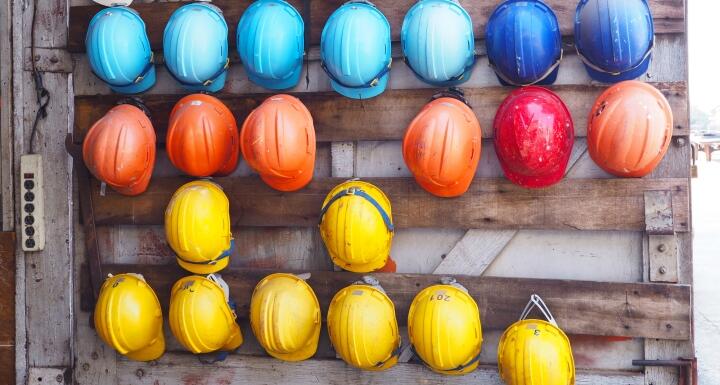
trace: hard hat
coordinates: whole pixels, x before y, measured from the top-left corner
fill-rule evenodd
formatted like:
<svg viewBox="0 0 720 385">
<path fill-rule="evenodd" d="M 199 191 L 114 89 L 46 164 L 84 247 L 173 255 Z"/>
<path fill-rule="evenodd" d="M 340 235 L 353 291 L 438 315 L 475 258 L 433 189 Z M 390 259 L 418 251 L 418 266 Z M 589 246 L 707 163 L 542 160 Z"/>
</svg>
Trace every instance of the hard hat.
<svg viewBox="0 0 720 385">
<path fill-rule="evenodd" d="M 163 38 L 163 49 L 166 67 L 171 75 L 186 89 L 196 91 L 216 92 L 223 89 L 229 64 L 228 53 L 228 27 L 220 9 L 209 3 L 198 2 L 185 5 L 173 12 L 165 28 Z"/>
<path fill-rule="evenodd" d="M 578 55 L 582 60 L 589 75 L 595 80 L 607 83 L 613 83 L 625 80 L 635 79 L 647 71 L 651 58 L 654 42 L 654 30 L 653 19 L 650 9 L 646 0 L 580 0 L 577 7 L 575 17 L 575 45 Z"/>
<path fill-rule="evenodd" d="M 168 156 L 173 165 L 185 173 L 197 177 L 205 177 L 213 175 L 222 176 L 232 173 L 236 168 L 239 156 L 239 137 L 237 125 L 232 113 L 218 98 L 205 94 L 193 94 L 184 97 L 174 106 L 169 119 L 166 146 Z"/>
<path fill-rule="evenodd" d="M 145 24 L 137 12 L 131 8 L 123 7 L 104 8 L 91 19 L 87 32 L 85 42 L 87 55 L 92 71 L 96 76 L 109 85 L 112 90 L 119 93 L 128 94 L 140 93 L 149 89 L 155 84 L 156 76 L 153 55 L 146 31 Z"/>
<path fill-rule="evenodd" d="M 340 184 L 330 191 L 324 200 L 320 214 L 319 224 L 321 236 L 334 264 L 348 271 L 364 273 L 374 271 L 383 267 L 388 262 L 394 230 L 390 202 L 386 195 L 377 187 L 369 183 L 358 180 L 351 180 Z"/>
<path fill-rule="evenodd" d="M 300 79 L 304 52 L 304 23 L 302 17 L 294 7 L 284 0 L 259 0 L 252 3 L 243 14 L 239 22 L 237 30 L 237 48 L 239 55 L 249 79 L 254 83 L 264 88 L 274 90 L 288 89 L 296 86 Z"/>
<path fill-rule="evenodd" d="M 466 289 L 451 279 L 443 279 L 441 284 L 429 286 L 416 295 L 411 304 L 408 316 L 408 334 L 415 353 L 429 368 L 438 373 L 456 375 L 469 373 L 474 370 L 478 365 L 482 341 L 482 332 L 479 309 L 473 298 L 468 294 Z"/>
<path fill-rule="evenodd" d="M 449 86 L 461 84 L 469 79 L 475 62 L 475 46 L 472 21 L 469 15 L 461 5 L 455 0 L 420 0 L 408 11 L 403 21 L 400 38 L 406 65 L 423 81 L 434 86 Z"/>
<path fill-rule="evenodd" d="M 206 277 L 195 275 L 182 278 L 174 284 L 171 293 L 169 311 L 169 322 L 171 331 L 180 344 L 188 350 L 196 354 L 208 353 L 220 350 L 229 351 L 237 349 L 243 342 L 243 338 L 240 328 L 236 322 L 235 303 L 230 299 L 228 286 L 219 274 L 211 274 Z"/>
<path fill-rule="evenodd" d="M 563 177 L 569 160 L 574 142 L 574 128 L 571 116 L 566 106 L 556 94 L 544 87 L 528 86 L 517 89 L 509 94 L 499 107 L 494 120 L 494 146 L 502 168 L 507 178 L 514 183 L 527 188 L 542 188 L 557 183 Z"/>
<path fill-rule="evenodd" d="M 88 169 L 96 178 L 105 183 L 121 194 L 132 196 L 143 193 L 147 188 L 153 171 L 156 155 L 156 138 L 154 129 L 148 116 L 138 107 L 127 104 L 122 104 L 112 108 L 90 128 L 83 143 L 83 159 Z"/>
<path fill-rule="evenodd" d="M 575 385 L 575 367 L 569 339 L 559 327 L 544 303 L 540 297 L 533 294 L 530 301 L 521 315 L 520 320 L 506 329 L 499 342 L 498 349 L 498 365 L 501 378 L 508 385 Z M 533 307 L 537 306 L 541 311 L 548 321 L 533 319 L 526 319 Z"/>
<path fill-rule="evenodd" d="M 250 306 L 250 321 L 252 330 L 261 346 L 273 357 L 286 361 L 300 361 L 309 358 L 316 353 L 321 326 L 321 312 L 318 300 L 312 288 L 301 278 L 293 274 L 275 273 L 267 276 L 260 281 L 253 291 Z"/>
<path fill-rule="evenodd" d="M 673 116 L 671 108 L 663 94 L 651 85 L 638 81 L 625 81 L 616 84 L 604 91 L 596 100 L 589 114 L 587 138 L 589 154 L 596 164 L 608 173 L 623 177 L 641 177 L 650 173 L 661 161 L 668 149 L 673 134 Z"/>
<path fill-rule="evenodd" d="M 234 244 L 230 226 L 229 201 L 221 187 L 214 183 L 206 180 L 196 180 L 183 185 L 174 193 L 165 211 L 165 230 L 168 243 L 172 249 L 176 253 L 177 261 L 182 268 L 196 274 L 208 274 L 220 271 L 228 265 L 230 256 L 234 248 Z"/>
<path fill-rule="evenodd" d="M 135 361 L 149 361 L 157 359 L 165 352 L 165 342 L 163 332 L 163 319 L 160 303 L 154 291 L 145 281 L 142 275 L 129 273 L 111 276 L 102 284 L 94 312 L 94 321 L 95 329 L 102 340 L 121 354 Z"/>
<path fill-rule="evenodd" d="M 316 151 L 315 131 L 311 114 L 300 100 L 290 95 L 281 94 L 272 96 L 251 112 L 243 124 L 240 136 L 241 147 L 245 159 L 251 168 L 257 172 L 266 184 L 275 189 L 282 191 L 294 191 L 302 188 L 308 184 L 313 176 Z"/>
<path fill-rule="evenodd" d="M 343 360 L 354 367 L 367 370 L 384 370 L 393 366 L 397 363 L 401 345 L 401 341 L 393 303 L 388 297 L 375 278 L 366 276 L 362 280 L 344 288 L 337 292 L 330 303 L 327 316 L 328 332 L 333 347 Z"/>
<path fill-rule="evenodd" d="M 387 86 L 392 59 L 391 54 L 391 35 L 390 24 L 380 10 L 368 1 L 362 1 L 354 0 L 344 4 L 331 14 L 324 27 L 321 36 L 321 66 L 330 78 L 333 89 L 345 97 L 356 99 L 369 99 L 382 93 Z"/>
<path fill-rule="evenodd" d="M 542 1 L 538 0 L 506 0 L 498 6 L 490 17 L 486 29 L 486 42 L 488 59 L 498 78 L 503 85 L 513 85 L 520 86 L 534 84 L 552 84 L 556 79 L 560 62 L 562 57 L 562 40 L 559 25 L 553 10 Z"/>
<path fill-rule="evenodd" d="M 442 197 L 453 197 L 462 195 L 468 188 L 475 174 L 481 153 L 481 128 L 473 111 L 466 103 L 460 94 L 441 93 L 433 100 L 424 106 L 408 127 L 403 142 L 403 158 L 418 184 L 434 195 Z"/>
</svg>

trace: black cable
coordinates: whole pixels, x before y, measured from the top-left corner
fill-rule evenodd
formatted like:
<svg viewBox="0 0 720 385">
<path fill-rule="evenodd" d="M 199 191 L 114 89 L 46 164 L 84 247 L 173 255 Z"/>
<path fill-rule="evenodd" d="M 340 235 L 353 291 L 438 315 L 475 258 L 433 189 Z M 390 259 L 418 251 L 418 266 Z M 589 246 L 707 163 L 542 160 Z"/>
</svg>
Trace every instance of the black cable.
<svg viewBox="0 0 720 385">
<path fill-rule="evenodd" d="M 310 25 L 311 21 L 310 8 L 310 0 L 303 0 L 303 8 L 304 30 L 304 53 L 305 71 L 305 75 L 306 89 L 308 89 L 310 82 L 309 68 L 310 60 L 309 62 L 310 38 Z"/>
<path fill-rule="evenodd" d="M 42 75 L 36 68 L 35 51 L 35 23 L 37 7 L 37 1 L 33 1 L 33 10 L 31 24 L 31 54 L 32 72 L 35 88 L 36 96 L 36 100 L 38 107 L 30 135 L 29 150 L 30 155 L 34 153 L 34 142 L 39 124 L 40 120 L 44 120 L 47 116 L 47 109 L 50 99 L 50 92 L 44 87 Z"/>
</svg>

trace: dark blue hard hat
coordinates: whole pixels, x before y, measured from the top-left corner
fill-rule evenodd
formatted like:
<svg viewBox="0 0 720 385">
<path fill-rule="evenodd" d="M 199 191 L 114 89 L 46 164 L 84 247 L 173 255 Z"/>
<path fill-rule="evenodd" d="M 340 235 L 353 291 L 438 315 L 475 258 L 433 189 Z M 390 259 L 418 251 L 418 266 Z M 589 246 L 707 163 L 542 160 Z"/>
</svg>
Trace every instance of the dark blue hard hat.
<svg viewBox="0 0 720 385">
<path fill-rule="evenodd" d="M 486 29 L 486 39 L 487 53 L 490 65 L 494 70 L 502 84 L 508 85 L 552 84 L 556 79 L 560 61 L 562 57 L 562 41 L 557 19 L 551 8 L 539 0 L 507 0 L 499 5 L 490 17 Z"/>
<path fill-rule="evenodd" d="M 575 46 L 590 76 L 595 80 L 607 83 L 613 83 L 626 80 L 634 79 L 646 72 L 650 62 L 654 41 L 654 33 L 653 20 L 647 0 L 581 0 L 577 7 L 575 18 Z"/>
</svg>

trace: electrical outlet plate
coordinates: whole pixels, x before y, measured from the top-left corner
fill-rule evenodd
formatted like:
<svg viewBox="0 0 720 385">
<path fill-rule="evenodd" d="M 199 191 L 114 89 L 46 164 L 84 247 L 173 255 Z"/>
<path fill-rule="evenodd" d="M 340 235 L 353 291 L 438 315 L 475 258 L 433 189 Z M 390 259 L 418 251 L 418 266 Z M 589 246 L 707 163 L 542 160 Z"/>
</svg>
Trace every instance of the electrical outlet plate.
<svg viewBox="0 0 720 385">
<path fill-rule="evenodd" d="M 37 154 L 21 155 L 20 180 L 20 204 L 22 244 L 23 251 L 42 251 L 45 247 L 44 204 L 44 194 L 42 162 L 42 156 Z"/>
</svg>

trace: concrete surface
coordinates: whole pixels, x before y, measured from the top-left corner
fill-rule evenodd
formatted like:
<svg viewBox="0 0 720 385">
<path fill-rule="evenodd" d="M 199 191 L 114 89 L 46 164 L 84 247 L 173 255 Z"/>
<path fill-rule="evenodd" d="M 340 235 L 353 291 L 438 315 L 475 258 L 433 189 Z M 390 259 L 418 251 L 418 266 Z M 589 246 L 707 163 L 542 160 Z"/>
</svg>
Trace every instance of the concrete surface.
<svg viewBox="0 0 720 385">
<path fill-rule="evenodd" d="M 692 206 L 694 241 L 694 312 L 696 353 L 699 365 L 699 385 L 715 385 L 720 384 L 720 158 L 720 153 L 715 152 L 713 162 L 706 162 L 704 154 L 700 154 L 698 162 L 698 178 L 692 179 Z"/>
</svg>

